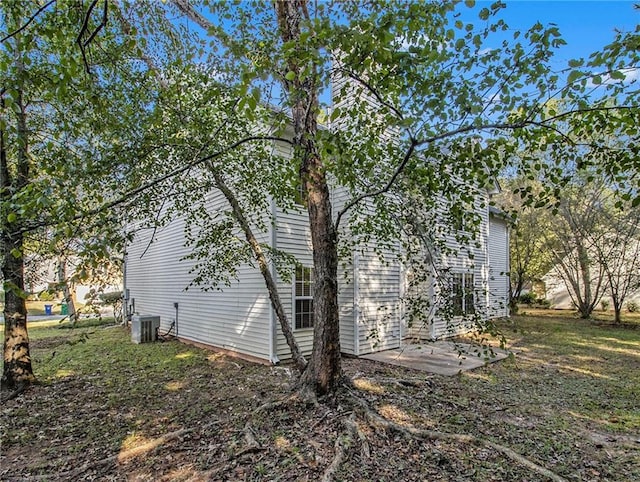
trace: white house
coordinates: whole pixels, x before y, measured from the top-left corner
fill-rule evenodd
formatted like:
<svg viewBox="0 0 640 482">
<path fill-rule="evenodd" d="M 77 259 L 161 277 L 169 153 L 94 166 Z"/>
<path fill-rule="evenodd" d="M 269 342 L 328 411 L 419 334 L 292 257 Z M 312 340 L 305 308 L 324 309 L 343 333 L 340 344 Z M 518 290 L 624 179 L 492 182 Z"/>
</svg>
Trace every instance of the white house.
<svg viewBox="0 0 640 482">
<path fill-rule="evenodd" d="M 173 322 L 179 339 L 231 351 L 252 359 L 275 363 L 291 356 L 273 310 L 259 269 L 245 265 L 239 269 L 237 280 L 220 291 L 184 290 L 192 282 L 194 261 L 186 258 L 184 218 L 176 218 L 165 227 L 138 231 L 126 252 L 124 285 L 130 310 L 140 314 L 161 316 L 161 332 L 168 331 Z M 450 335 L 464 325 L 449 322 L 435 310 L 425 314 L 422 329 L 407 324 L 405 303 L 409 271 L 397 261 L 382 262 L 372 250 L 357 249 L 344 261 L 339 293 L 341 346 L 343 353 L 356 356 L 400 346 L 412 337 L 435 339 Z M 475 313 L 482 318 L 508 316 L 508 231 L 505 219 L 487 207 L 488 192 L 480 191 L 485 198 L 478 206 L 481 222 L 479 238 L 473 247 L 474 256 L 445 256 L 454 285 L 452 293 L 434 284 L 425 288 L 434 301 L 452 296 L 461 309 L 456 315 Z M 291 281 L 283 281 L 273 269 L 280 295 L 298 343 L 304 354 L 311 353 L 313 331 L 313 309 L 311 280 L 312 254 L 307 215 L 303 208 L 296 212 L 285 212 L 273 203 L 270 214 L 275 222 L 267 223 L 268 231 L 257 233 L 260 242 L 294 256 L 299 264 Z M 220 192 L 211 192 L 209 210 L 227 210 L 228 204 Z M 340 205 L 339 195 L 334 192 L 334 200 Z M 452 321 L 460 321 L 464 317 L 456 316 Z"/>
<path fill-rule="evenodd" d="M 617 258 L 611 257 L 609 267 L 614 272 L 618 287 L 629 286 L 623 305 L 623 311 L 630 305 L 640 306 L 640 287 L 637 287 L 640 276 L 639 265 L 640 241 L 626 243 L 626 247 L 617 250 Z M 558 264 L 542 277 L 545 290 L 545 299 L 549 301 L 551 309 L 575 309 L 577 296 L 571 284 Z M 588 264 L 592 295 L 598 294 L 598 305 L 596 309 L 602 307 L 613 310 L 613 302 L 609 282 L 604 266 L 597 260 L 597 256 L 593 249 L 589 249 L 590 262 Z M 582 290 L 583 277 L 580 271 L 580 265 L 573 252 L 564 259 L 572 277 Z"/>
<path fill-rule="evenodd" d="M 446 269 L 448 282 L 443 285 L 435 269 L 432 279 L 418 288 L 411 285 L 411 269 L 390 257 L 382 262 L 370 245 L 354 249 L 342 263 L 339 290 L 341 349 L 343 353 L 357 356 L 400 346 L 411 338 L 440 338 L 469 327 L 463 321 L 466 315 L 475 315 L 482 319 L 508 316 L 508 229 L 504 218 L 489 209 L 490 191 L 462 185 L 477 192 L 476 211 L 480 218 L 479 235 L 469 248 L 473 255 L 441 255 L 437 261 L 438 266 Z M 185 259 L 186 252 L 183 218 L 177 218 L 163 228 L 138 232 L 126 252 L 124 285 L 129 307 L 139 314 L 161 316 L 161 331 L 166 331 L 174 321 L 180 339 L 228 350 L 263 361 L 275 362 L 290 358 L 289 350 L 271 305 L 263 279 L 257 267 L 241 266 L 236 281 L 221 291 L 184 290 L 192 280 L 193 260 Z M 297 211 L 284 211 L 272 202 L 266 231 L 255 233 L 266 246 L 293 255 L 299 265 L 291 281 L 284 281 L 271 269 L 298 344 L 305 355 L 311 353 L 313 332 L 313 310 L 311 276 L 313 262 L 307 212 L 302 207 Z M 379 104 L 375 98 L 340 75 L 333 77 L 332 92 L 344 94 L 334 98 L 334 107 L 346 107 L 355 97 L 364 100 L 372 111 L 372 118 L 376 119 Z M 409 324 L 407 301 L 417 288 L 431 300 L 430 308 Z M 221 193 L 212 192 L 208 210 L 228 210 L 228 205 Z M 334 213 L 347 201 L 345 189 L 332 190 Z M 382 143 L 392 143 L 399 134 L 388 128 L 377 140 Z M 438 309 L 445 299 L 457 307 L 451 316 L 444 316 Z M 344 116 L 346 124 L 332 126 L 344 132 L 362 129 Z M 290 155 L 288 146 L 274 144 L 273 148 L 285 156 Z M 445 239 L 454 252 L 464 251 L 453 239 Z"/>
</svg>

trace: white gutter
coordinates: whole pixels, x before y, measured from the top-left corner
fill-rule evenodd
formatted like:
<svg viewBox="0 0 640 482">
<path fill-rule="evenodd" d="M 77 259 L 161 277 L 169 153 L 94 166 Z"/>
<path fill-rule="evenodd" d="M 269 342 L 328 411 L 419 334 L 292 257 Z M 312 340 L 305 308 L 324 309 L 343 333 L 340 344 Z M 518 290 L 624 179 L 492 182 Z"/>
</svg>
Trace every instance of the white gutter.
<svg viewBox="0 0 640 482">
<path fill-rule="evenodd" d="M 277 317 L 271 302 L 269 302 L 270 310 L 269 322 L 270 326 L 269 347 L 270 360 L 274 365 L 280 362 L 277 352 L 277 332 L 278 328 L 277 323 Z M 271 201 L 271 219 L 269 223 L 269 231 L 272 251 L 277 248 L 277 227 L 276 206 L 275 201 L 272 196 Z M 273 260 L 273 255 L 269 262 L 269 269 L 274 280 L 277 280 L 277 272 Z"/>
<path fill-rule="evenodd" d="M 354 331 L 354 355 L 359 357 L 359 317 L 360 313 L 359 296 L 359 254 L 356 249 L 354 253 L 353 272 L 353 283 L 354 287 L 353 302 L 353 313 L 354 323 L 353 327 Z"/>
</svg>

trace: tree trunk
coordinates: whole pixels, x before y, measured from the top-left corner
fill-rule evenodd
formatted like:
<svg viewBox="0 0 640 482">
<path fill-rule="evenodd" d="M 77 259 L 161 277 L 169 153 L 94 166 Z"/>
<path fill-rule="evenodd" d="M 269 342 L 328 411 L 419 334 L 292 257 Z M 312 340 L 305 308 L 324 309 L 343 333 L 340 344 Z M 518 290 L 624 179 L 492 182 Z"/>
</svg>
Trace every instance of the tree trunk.
<svg viewBox="0 0 640 482">
<path fill-rule="evenodd" d="M 291 53 L 286 60 L 287 72 L 283 73 L 283 84 L 292 102 L 292 115 L 294 131 L 295 159 L 300 162 L 300 174 L 307 193 L 307 204 L 313 250 L 314 272 L 314 339 L 312 355 L 301 380 L 303 388 L 311 390 L 318 395 L 329 394 L 337 389 L 342 375 L 340 347 L 337 270 L 338 266 L 337 235 L 332 216 L 330 194 L 316 140 L 317 133 L 318 89 L 315 64 L 309 65 L 313 60 L 299 60 L 318 58 L 314 55 L 305 55 L 302 51 L 309 48 L 300 38 L 302 21 L 310 19 L 306 0 L 276 0 L 275 7 L 282 42 L 293 43 L 302 54 Z"/>
<path fill-rule="evenodd" d="M 3 221 L 0 233 L 0 246 L 2 250 L 2 271 L 4 282 L 4 334 L 3 355 L 4 365 L 2 379 L 2 384 L 10 388 L 35 382 L 29 350 L 29 339 L 27 329 L 27 313 L 25 299 L 23 243 L 23 235 L 18 233 L 20 219 L 13 213 L 2 212 Z M 0 130 L 0 199 L 4 205 L 8 207 L 12 192 L 18 191 L 26 186 L 29 174 L 28 145 L 28 133 L 26 123 L 26 113 L 21 91 L 19 91 L 17 105 L 17 163 L 14 175 L 9 169 L 5 130 Z M 5 101 L 1 98 L 1 111 L 5 112 Z"/>
<path fill-rule="evenodd" d="M 616 324 L 621 323 L 622 301 L 620 300 L 615 296 L 612 297 L 614 309 L 614 320 Z"/>
<path fill-rule="evenodd" d="M 312 354 L 302 380 L 303 385 L 320 395 L 331 393 L 337 388 L 342 375 L 341 364 L 337 271 L 338 265 L 337 238 L 332 219 L 328 186 L 320 167 L 320 159 L 315 156 L 312 162 L 316 165 L 310 169 L 310 176 L 320 177 L 307 183 L 308 189 L 308 207 L 313 248 L 314 270 L 314 339 Z"/>
<path fill-rule="evenodd" d="M 16 257 L 12 254 L 22 250 L 23 239 L 21 235 L 7 235 L 3 233 L 2 239 L 3 253 L 2 273 L 5 281 L 4 330 L 4 347 L 3 352 L 4 368 L 2 378 L 2 385 L 9 387 L 15 387 L 35 381 L 33 373 L 29 349 L 29 339 L 27 329 L 27 313 L 24 292 L 24 266 L 22 257 Z"/>
<path fill-rule="evenodd" d="M 581 279 L 582 277 L 583 289 L 583 296 L 578 306 L 581 319 L 588 319 L 593 311 L 594 305 L 592 302 L 592 291 L 591 287 L 590 264 L 589 256 L 586 249 L 580 240 L 577 247 L 577 253 Z"/>
<path fill-rule="evenodd" d="M 267 259 L 247 220 L 245 215 L 235 196 L 212 165 L 209 166 L 214 177 L 216 186 L 223 194 L 231 206 L 235 218 L 241 227 L 258 263 L 259 267 L 267 288 L 272 306 L 280 323 L 281 329 L 289 347 L 295 364 L 300 372 L 303 373 L 307 365 L 307 361 L 301 353 L 292 331 L 278 292 L 276 283 L 270 271 Z"/>
<path fill-rule="evenodd" d="M 67 279 L 66 266 L 66 260 L 61 257 L 60 256 L 58 264 L 58 285 L 62 288 L 63 294 L 63 302 L 66 303 L 68 311 L 68 316 L 71 323 L 75 323 L 77 321 L 74 298 L 73 292 L 70 288 L 69 283 Z"/>
</svg>

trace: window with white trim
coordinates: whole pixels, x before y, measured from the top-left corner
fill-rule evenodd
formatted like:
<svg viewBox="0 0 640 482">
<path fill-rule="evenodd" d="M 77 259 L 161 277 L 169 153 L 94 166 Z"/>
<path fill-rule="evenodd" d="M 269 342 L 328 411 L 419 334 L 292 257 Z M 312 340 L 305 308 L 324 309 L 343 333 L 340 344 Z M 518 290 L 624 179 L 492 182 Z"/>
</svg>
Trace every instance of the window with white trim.
<svg viewBox="0 0 640 482">
<path fill-rule="evenodd" d="M 313 328 L 314 324 L 313 289 L 313 272 L 312 268 L 301 266 L 296 267 L 294 286 L 294 311 L 295 329 Z"/>
<path fill-rule="evenodd" d="M 452 296 L 453 314 L 459 316 L 472 314 L 475 312 L 474 295 L 474 277 L 473 273 L 454 273 L 452 279 Z"/>
<path fill-rule="evenodd" d="M 298 177 L 296 184 L 295 203 L 301 206 L 307 207 L 307 193 L 306 184 L 304 180 L 300 177 Z"/>
</svg>

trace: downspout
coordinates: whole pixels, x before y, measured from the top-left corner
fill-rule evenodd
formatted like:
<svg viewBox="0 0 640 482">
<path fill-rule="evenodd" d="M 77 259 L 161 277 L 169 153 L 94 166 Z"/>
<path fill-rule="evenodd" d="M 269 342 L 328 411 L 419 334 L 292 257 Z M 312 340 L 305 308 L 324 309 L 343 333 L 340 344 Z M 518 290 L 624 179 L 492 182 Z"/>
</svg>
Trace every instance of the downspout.
<svg viewBox="0 0 640 482">
<path fill-rule="evenodd" d="M 511 317 L 511 305 L 510 301 L 511 291 L 511 269 L 510 248 L 510 244 L 511 228 L 509 223 L 505 220 L 506 238 L 506 265 L 507 273 L 505 277 L 506 287 L 506 297 L 505 304 L 506 306 L 505 311 L 506 317 Z"/>
<path fill-rule="evenodd" d="M 432 256 L 431 271 L 431 281 L 429 287 L 429 295 L 431 303 L 431 312 L 429 318 L 429 322 L 430 338 L 434 341 L 436 338 L 436 326 L 438 307 L 439 300 L 436 300 L 436 296 L 441 296 L 441 293 L 436 293 L 436 286 L 437 274 L 434 262 Z"/>
<path fill-rule="evenodd" d="M 354 333 L 354 355 L 359 357 L 359 317 L 360 313 L 359 296 L 359 254 L 356 249 L 354 253 L 353 274 L 353 283 L 354 287 L 353 302 L 353 313 L 354 323 L 353 327 Z"/>
<path fill-rule="evenodd" d="M 278 364 L 280 361 L 277 352 L 277 341 L 278 321 L 273 307 L 271 303 L 269 303 L 270 311 L 269 322 L 270 326 L 269 349 L 270 359 L 273 364 Z M 271 221 L 269 224 L 271 246 L 272 250 L 277 249 L 277 218 L 276 205 L 273 196 L 271 199 Z M 273 278 L 277 282 L 277 274 L 272 255 L 269 264 L 269 269 Z"/>
<path fill-rule="evenodd" d="M 399 263 L 399 305 L 398 309 L 399 311 L 398 315 L 399 319 L 398 321 L 399 325 L 399 334 L 398 347 L 401 348 L 402 347 L 402 343 L 405 337 L 405 329 L 406 317 L 405 319 L 406 311 L 405 306 L 406 298 L 405 300 L 406 290 L 406 268 L 404 263 L 401 260 Z"/>
<path fill-rule="evenodd" d="M 178 337 L 178 322 L 179 308 L 179 304 L 178 302 L 174 302 L 173 305 L 175 309 L 175 324 L 174 329 L 175 327 L 175 332 L 176 340 Z"/>
<path fill-rule="evenodd" d="M 123 306 L 122 311 L 123 323 L 125 327 L 129 326 L 133 312 L 130 308 L 130 291 L 128 287 L 127 269 L 128 263 L 128 245 L 126 233 L 127 229 L 126 224 L 122 229 L 122 234 L 124 243 L 123 262 L 123 280 L 122 284 L 123 292 Z"/>
<path fill-rule="evenodd" d="M 130 292 L 127 286 L 127 260 L 126 247 L 125 249 L 125 253 L 123 257 L 123 280 L 122 284 L 123 290 L 123 302 L 122 315 L 123 319 L 122 322 L 125 327 L 129 325 L 130 318 L 129 308 Z"/>
</svg>

